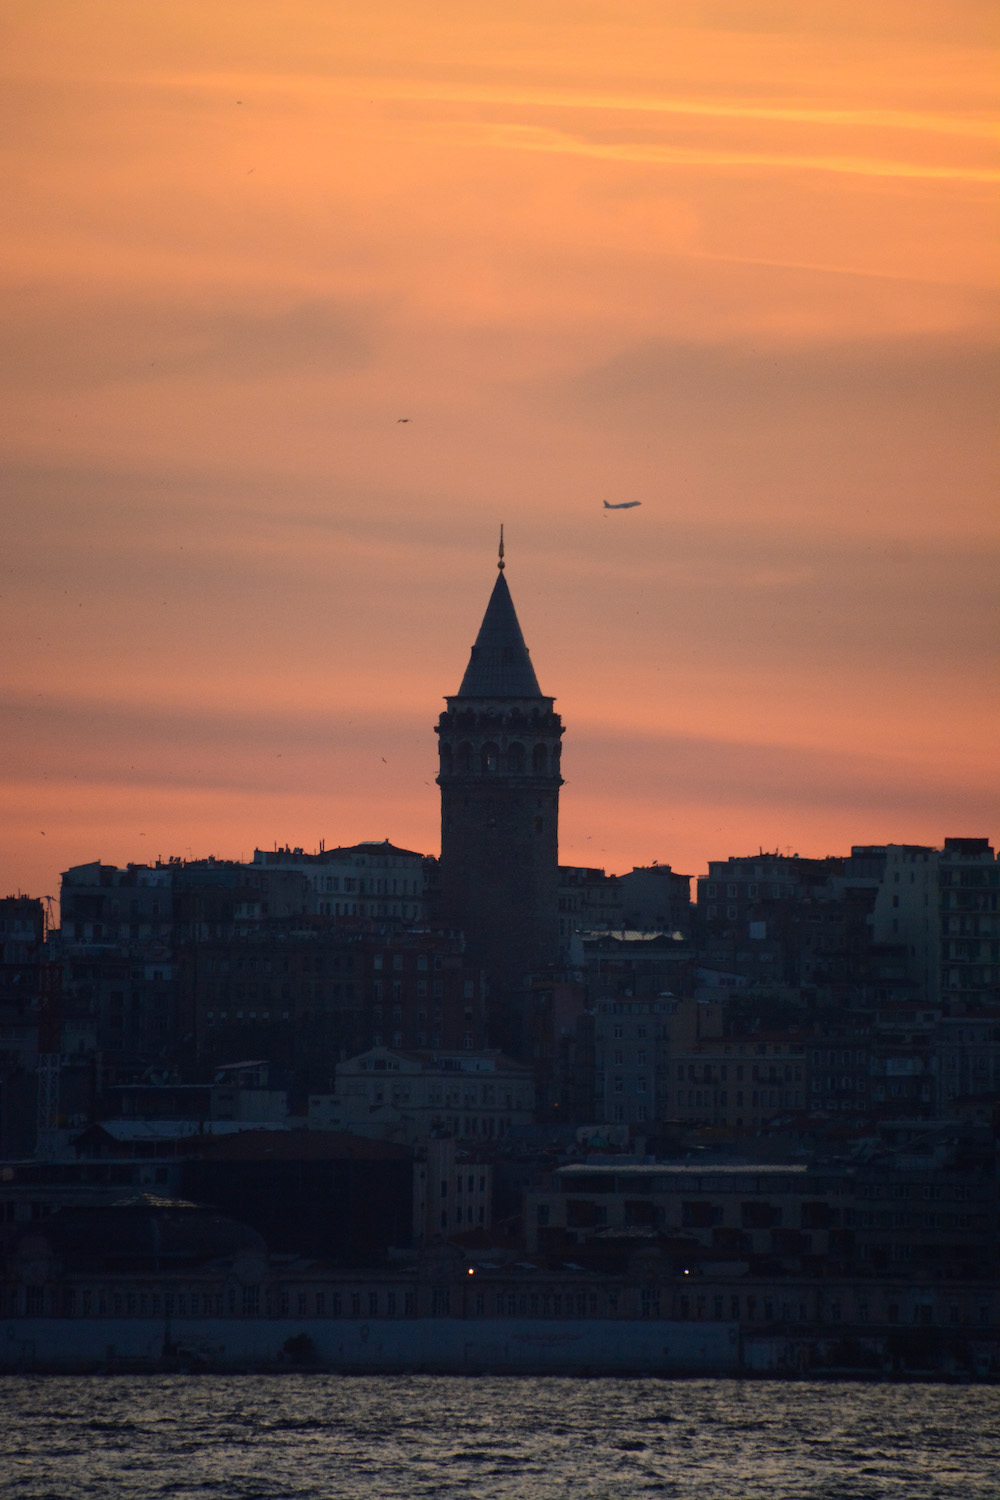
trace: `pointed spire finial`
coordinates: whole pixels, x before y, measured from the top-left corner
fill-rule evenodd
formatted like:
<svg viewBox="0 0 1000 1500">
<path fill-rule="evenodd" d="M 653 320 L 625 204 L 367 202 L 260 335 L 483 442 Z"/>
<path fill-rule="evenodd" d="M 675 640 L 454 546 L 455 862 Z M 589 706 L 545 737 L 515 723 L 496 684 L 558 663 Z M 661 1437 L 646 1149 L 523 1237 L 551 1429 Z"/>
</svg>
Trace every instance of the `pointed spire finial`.
<svg viewBox="0 0 1000 1500">
<path fill-rule="evenodd" d="M 514 608 L 504 572 L 504 540 L 501 526 L 498 554 L 498 575 L 458 693 L 455 697 L 485 699 L 508 698 L 538 698 L 542 696 Z"/>
</svg>

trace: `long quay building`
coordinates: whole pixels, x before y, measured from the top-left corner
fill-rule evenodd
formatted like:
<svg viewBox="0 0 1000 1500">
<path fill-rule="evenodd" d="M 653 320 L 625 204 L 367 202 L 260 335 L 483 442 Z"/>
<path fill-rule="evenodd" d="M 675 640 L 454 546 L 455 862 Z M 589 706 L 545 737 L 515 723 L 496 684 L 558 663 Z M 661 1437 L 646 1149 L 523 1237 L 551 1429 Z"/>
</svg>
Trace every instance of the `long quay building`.
<svg viewBox="0 0 1000 1500">
<path fill-rule="evenodd" d="M 1000 1287 L 959 1282 L 944 1288 L 888 1280 L 856 1281 L 840 1278 L 662 1278 L 651 1266 L 624 1279 L 565 1267 L 556 1272 L 473 1263 L 428 1277 L 423 1270 L 341 1273 L 287 1264 L 257 1281 L 244 1272 L 71 1277 L 54 1287 L 29 1280 L 0 1286 L 0 1372 L 277 1370 L 303 1367 L 351 1372 L 531 1373 L 559 1374 L 922 1373 L 1000 1380 Z"/>
<path fill-rule="evenodd" d="M 707 1265 L 687 1267 L 653 1247 L 639 1248 L 619 1270 L 605 1273 L 572 1260 L 511 1259 L 443 1244 L 379 1269 L 335 1267 L 300 1256 L 268 1256 L 259 1234 L 210 1208 L 147 1197 L 95 1211 L 62 1213 L 26 1230 L 10 1249 L 0 1287 L 0 1371 L 326 1370 L 590 1374 L 880 1373 L 925 1373 L 1000 1380 L 1000 1288 L 995 1281 L 926 1282 L 911 1278 L 714 1273 Z"/>
</svg>

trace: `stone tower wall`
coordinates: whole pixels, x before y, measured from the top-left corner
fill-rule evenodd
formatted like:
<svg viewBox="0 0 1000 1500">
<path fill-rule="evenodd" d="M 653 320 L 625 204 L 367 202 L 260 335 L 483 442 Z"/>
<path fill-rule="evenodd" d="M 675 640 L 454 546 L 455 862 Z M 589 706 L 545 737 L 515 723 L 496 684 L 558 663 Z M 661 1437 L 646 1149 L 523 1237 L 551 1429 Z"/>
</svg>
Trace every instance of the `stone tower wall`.
<svg viewBox="0 0 1000 1500">
<path fill-rule="evenodd" d="M 468 961 L 485 968 L 490 984 L 494 1043 L 518 1051 L 514 1012 L 525 974 L 558 962 L 558 809 L 562 724 L 551 699 L 485 700 L 452 697 L 438 724 L 442 820 L 441 891 L 443 917 L 466 933 Z"/>
</svg>

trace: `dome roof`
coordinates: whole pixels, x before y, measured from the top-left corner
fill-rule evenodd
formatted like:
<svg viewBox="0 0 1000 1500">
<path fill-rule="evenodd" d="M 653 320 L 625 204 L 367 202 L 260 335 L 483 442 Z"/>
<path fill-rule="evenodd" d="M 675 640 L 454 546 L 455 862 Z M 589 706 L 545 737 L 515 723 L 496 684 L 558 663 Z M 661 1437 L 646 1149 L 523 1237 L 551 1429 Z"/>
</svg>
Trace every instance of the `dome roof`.
<svg viewBox="0 0 1000 1500">
<path fill-rule="evenodd" d="M 249 1252 L 265 1253 L 264 1240 L 255 1230 L 207 1206 L 147 1194 L 106 1205 L 69 1208 L 57 1212 L 41 1226 L 34 1225 L 28 1238 L 36 1241 L 42 1234 L 65 1270 L 180 1269 Z"/>
</svg>

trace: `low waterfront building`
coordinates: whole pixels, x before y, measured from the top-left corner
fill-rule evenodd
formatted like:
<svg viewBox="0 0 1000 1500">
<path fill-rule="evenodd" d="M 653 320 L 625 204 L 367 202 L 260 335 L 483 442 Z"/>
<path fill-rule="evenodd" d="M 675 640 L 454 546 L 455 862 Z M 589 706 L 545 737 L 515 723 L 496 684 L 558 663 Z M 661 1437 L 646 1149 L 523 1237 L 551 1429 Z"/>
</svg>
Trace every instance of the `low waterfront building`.
<svg viewBox="0 0 1000 1500">
<path fill-rule="evenodd" d="M 8 1371 L 176 1371 L 319 1368 L 347 1371 L 429 1370 L 454 1373 L 679 1374 L 729 1375 L 756 1370 L 795 1374 L 846 1368 L 858 1373 L 921 1371 L 996 1379 L 1000 1374 L 1000 1286 L 958 1281 L 945 1287 L 884 1278 L 862 1282 L 842 1277 L 717 1276 L 674 1267 L 667 1257 L 641 1250 L 619 1274 L 601 1274 L 576 1263 L 479 1256 L 440 1244 L 391 1267 L 337 1269 L 308 1258 L 267 1255 L 257 1235 L 220 1214 L 182 1202 L 149 1199 L 96 1213 L 67 1215 L 26 1231 L 15 1245 L 0 1279 L 0 1369 Z"/>
<path fill-rule="evenodd" d="M 526 1194 L 525 1229 L 528 1252 L 573 1253 L 572 1247 L 599 1249 L 638 1236 L 669 1245 L 676 1259 L 688 1266 L 738 1261 L 745 1268 L 764 1258 L 788 1271 L 813 1270 L 844 1261 L 844 1206 L 853 1202 L 851 1173 L 841 1168 L 814 1169 L 801 1164 L 745 1165 L 631 1164 L 590 1162 L 561 1166 L 550 1174 L 548 1185 Z"/>
</svg>

